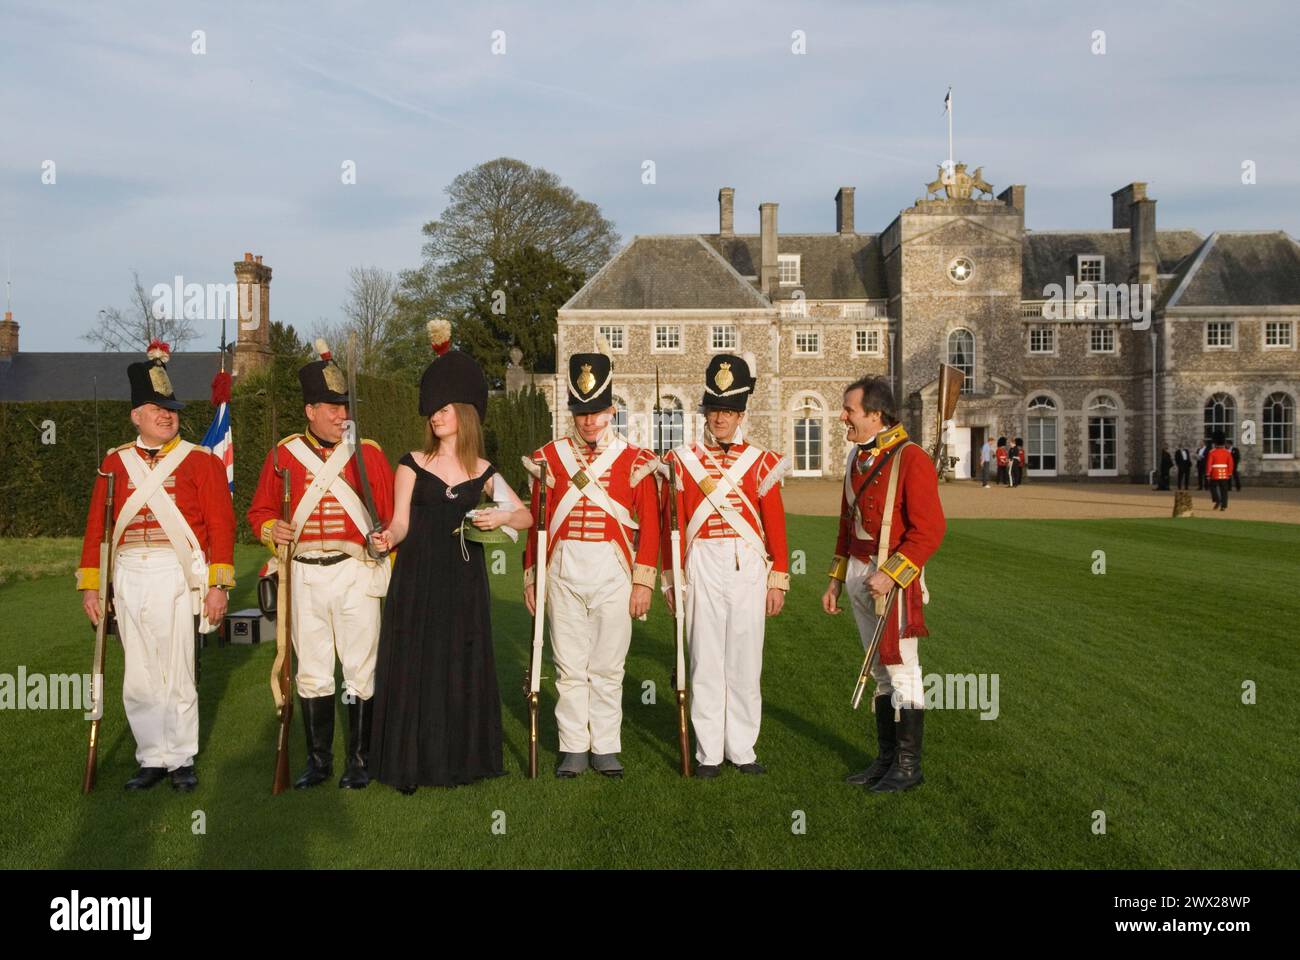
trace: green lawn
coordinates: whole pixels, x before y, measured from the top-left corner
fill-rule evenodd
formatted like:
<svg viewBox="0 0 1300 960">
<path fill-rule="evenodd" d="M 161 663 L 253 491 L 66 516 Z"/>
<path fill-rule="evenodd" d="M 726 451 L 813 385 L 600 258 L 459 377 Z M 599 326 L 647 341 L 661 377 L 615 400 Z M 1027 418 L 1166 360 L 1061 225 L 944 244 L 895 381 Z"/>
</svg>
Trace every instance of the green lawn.
<svg viewBox="0 0 1300 960">
<path fill-rule="evenodd" d="M 1300 832 L 1296 812 L 1300 669 L 1294 649 L 1300 576 L 1300 527 L 1224 520 L 952 521 L 946 544 L 929 567 L 931 637 L 921 643 L 925 673 L 997 674 L 1000 698 L 998 719 L 980 721 L 977 710 L 936 710 L 927 717 L 924 787 L 901 796 L 873 796 L 840 781 L 868 758 L 869 711 L 848 709 L 862 651 L 847 613 L 828 619 L 818 605 L 834 531 L 832 519 L 791 517 L 791 547 L 807 553 L 807 574 L 796 577 L 786 610 L 769 628 L 764 675 L 765 719 L 758 752 L 771 773 L 754 779 L 729 770 L 714 782 L 679 779 L 670 691 L 671 625 L 660 602 L 648 623 L 636 625 L 625 685 L 624 780 L 554 780 L 554 686 L 543 685 L 543 773 L 535 783 L 523 778 L 526 715 L 519 690 L 529 632 L 514 549 L 505 575 L 494 577 L 496 646 L 504 704 L 507 778 L 453 790 L 422 790 L 410 799 L 378 784 L 358 793 L 328 787 L 270 797 L 276 721 L 267 682 L 274 646 L 210 648 L 204 653 L 199 791 L 185 797 L 163 787 L 129 796 L 120 787 L 134 769 L 133 744 L 120 707 L 121 650 L 111 657 L 99 787 L 90 798 L 78 794 L 87 726 L 80 711 L 0 712 L 0 867 L 849 867 L 1088 868 L 1300 867 Z M 0 585 L 0 674 L 85 672 L 92 639 L 67 575 Z M 234 608 L 250 606 L 260 548 L 240 547 Z M 300 729 L 292 740 L 294 774 L 304 761 Z M 644 681 L 658 684 L 658 703 L 642 704 Z M 1242 704 L 1243 681 L 1255 682 L 1257 704 Z M 1097 549 L 1106 552 L 1106 575 L 1091 573 Z M 57 550 L 37 543 L 30 554 L 46 563 Z M 1106 834 L 1092 832 L 1096 810 L 1106 813 Z M 343 728 L 336 733 L 336 771 L 342 767 Z M 194 811 L 206 817 L 206 834 L 193 833 Z M 807 832 L 791 832 L 797 810 Z"/>
</svg>

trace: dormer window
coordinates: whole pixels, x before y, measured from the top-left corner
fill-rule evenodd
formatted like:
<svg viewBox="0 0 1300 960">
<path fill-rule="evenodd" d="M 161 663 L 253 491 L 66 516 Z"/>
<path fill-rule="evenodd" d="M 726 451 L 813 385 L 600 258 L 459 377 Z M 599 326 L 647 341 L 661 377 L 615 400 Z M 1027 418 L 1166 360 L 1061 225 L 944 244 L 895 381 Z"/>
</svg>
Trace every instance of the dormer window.
<svg viewBox="0 0 1300 960">
<path fill-rule="evenodd" d="M 779 282 L 782 286 L 791 285 L 798 285 L 800 281 L 800 275 L 801 255 L 795 254 L 778 254 Z"/>
<path fill-rule="evenodd" d="M 1105 278 L 1104 257 L 1097 255 L 1079 255 L 1077 259 L 1076 276 L 1078 283 L 1103 283 Z"/>
</svg>

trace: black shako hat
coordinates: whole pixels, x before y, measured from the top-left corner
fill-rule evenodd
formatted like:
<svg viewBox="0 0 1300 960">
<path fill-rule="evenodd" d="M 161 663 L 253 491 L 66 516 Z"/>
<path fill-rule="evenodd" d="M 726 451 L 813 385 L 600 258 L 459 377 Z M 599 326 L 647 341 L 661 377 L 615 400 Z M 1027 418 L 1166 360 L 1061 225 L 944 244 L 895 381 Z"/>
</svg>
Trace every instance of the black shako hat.
<svg viewBox="0 0 1300 960">
<path fill-rule="evenodd" d="M 314 343 L 320 359 L 306 364 L 298 370 L 304 404 L 324 403 L 348 404 L 349 400 L 347 383 L 343 372 L 334 361 L 328 345 L 323 339 L 317 339 Z"/>
<path fill-rule="evenodd" d="M 170 357 L 170 346 L 160 340 L 154 339 L 147 347 L 147 360 L 130 364 L 127 370 L 131 391 L 131 405 L 133 409 L 147 403 L 152 403 L 167 410 L 180 411 L 185 405 L 175 397 L 174 390 L 166 371 L 166 364 Z"/>
<path fill-rule="evenodd" d="M 577 353 L 570 356 L 568 378 L 568 406 L 571 413 L 576 414 L 599 413 L 614 405 L 612 387 L 612 360 L 602 353 Z"/>
<path fill-rule="evenodd" d="M 1218 445 L 1224 445 L 1226 442 L 1226 434 L 1224 430 L 1220 429 L 1213 430 L 1212 439 L 1213 444 Z"/>
<path fill-rule="evenodd" d="M 485 421 L 488 391 L 488 384 L 480 366 L 470 355 L 454 349 L 449 349 L 426 368 L 421 377 L 419 399 L 419 413 L 427 418 L 449 403 L 463 403 L 475 407 L 481 423 Z"/>
<path fill-rule="evenodd" d="M 705 391 L 701 404 L 706 408 L 744 411 L 755 384 L 750 365 L 745 358 L 732 354 L 720 353 L 711 358 L 705 373 Z"/>
</svg>

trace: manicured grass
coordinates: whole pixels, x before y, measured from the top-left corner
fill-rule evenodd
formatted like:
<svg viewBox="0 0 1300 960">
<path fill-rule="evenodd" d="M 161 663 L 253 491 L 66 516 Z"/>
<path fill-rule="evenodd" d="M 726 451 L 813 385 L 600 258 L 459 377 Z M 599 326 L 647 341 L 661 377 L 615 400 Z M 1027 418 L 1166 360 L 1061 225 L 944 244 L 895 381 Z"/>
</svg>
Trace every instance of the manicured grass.
<svg viewBox="0 0 1300 960">
<path fill-rule="evenodd" d="M 526 719 L 520 686 L 529 634 L 515 549 L 495 583 L 494 623 L 506 728 L 506 778 L 454 790 L 422 790 L 410 799 L 380 785 L 355 793 L 328 787 L 270 797 L 275 721 L 268 681 L 274 646 L 210 648 L 204 652 L 199 791 L 182 797 L 164 785 L 145 795 L 126 795 L 120 785 L 134 769 L 132 740 L 120 706 L 121 654 L 111 656 L 99 787 L 90 798 L 78 794 L 87 726 L 80 711 L 1 712 L 0 867 L 834 867 L 1297 868 L 1300 831 L 1295 813 L 1300 672 L 1294 650 L 1300 558 L 1300 527 L 1224 520 L 952 521 L 946 544 L 928 568 L 930 638 L 921 642 L 925 673 L 998 675 L 999 716 L 981 721 L 977 710 L 934 710 L 926 720 L 925 786 L 903 796 L 874 796 L 840 782 L 871 756 L 869 711 L 848 709 L 862 651 L 847 612 L 832 620 L 819 610 L 834 529 L 831 519 L 793 517 L 790 546 L 808 557 L 781 617 L 769 623 L 764 672 L 765 714 L 758 752 L 771 773 L 752 779 L 729 769 L 715 781 L 683 781 L 676 773 L 670 622 L 661 603 L 635 631 L 625 682 L 622 783 L 589 774 L 575 782 L 555 781 L 554 685 L 543 684 L 543 776 L 533 783 L 523 777 Z M 0 672 L 85 672 L 89 667 L 91 636 L 67 576 L 0 586 Z M 236 608 L 250 606 L 260 548 L 239 548 Z M 1243 682 L 1255 683 L 1257 703 L 1242 704 Z M 295 775 L 303 760 L 300 729 L 293 741 Z M 657 703 L 642 703 L 645 682 L 657 684 Z M 1093 833 L 1094 810 L 1106 814 L 1106 834 Z M 1092 573 L 1097 550 L 1105 552 L 1106 574 Z M 198 810 L 206 816 L 206 834 L 191 831 Z M 336 732 L 336 768 L 341 769 L 344 732 Z M 791 832 L 799 810 L 807 832 Z"/>
<path fill-rule="evenodd" d="M 0 538 L 0 585 L 17 580 L 28 580 L 65 574 L 74 575 L 78 565 L 82 546 L 79 539 L 71 537 L 32 539 Z"/>
</svg>

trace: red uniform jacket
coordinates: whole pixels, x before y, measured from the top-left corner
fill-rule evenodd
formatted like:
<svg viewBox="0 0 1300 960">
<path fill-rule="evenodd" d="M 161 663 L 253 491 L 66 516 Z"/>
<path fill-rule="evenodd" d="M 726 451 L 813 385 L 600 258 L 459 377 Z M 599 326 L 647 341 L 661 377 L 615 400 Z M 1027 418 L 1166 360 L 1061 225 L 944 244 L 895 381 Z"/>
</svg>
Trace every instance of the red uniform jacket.
<svg viewBox="0 0 1300 960">
<path fill-rule="evenodd" d="M 233 507 L 224 464 L 205 447 L 197 447 L 189 453 L 163 485 L 194 533 L 208 562 L 208 582 L 210 586 L 234 587 L 233 553 L 235 526 Z M 102 539 L 107 482 L 105 477 L 96 477 L 83 543 L 83 550 L 77 574 L 77 589 L 82 590 L 99 590 L 99 546 Z M 135 456 L 149 464 L 150 459 L 135 442 L 110 450 L 99 469 L 115 475 L 114 504 L 114 523 L 134 487 L 120 457 Z M 142 545 L 171 546 L 152 512 L 145 506 L 126 527 L 117 548 Z M 180 442 L 178 436 L 162 446 L 153 462 L 158 463 Z"/>
<path fill-rule="evenodd" d="M 751 504 L 756 507 L 760 516 L 756 518 L 741 498 L 732 492 L 727 499 L 764 541 L 772 565 L 766 586 L 789 591 L 789 573 L 785 514 L 779 482 L 789 470 L 789 462 L 777 453 L 764 451 L 741 478 L 741 488 Z M 675 471 L 677 488 L 676 507 L 681 538 L 682 555 L 679 560 L 685 566 L 687 528 L 698 507 L 705 499 L 703 492 L 673 451 L 664 456 L 665 463 Z M 706 437 L 705 442 L 694 444 L 695 452 L 707 474 L 717 480 L 722 474 L 701 451 L 705 449 L 721 469 L 729 469 L 750 446 L 743 442 L 732 444 L 726 452 L 712 438 Z M 671 517 L 669 511 L 669 485 L 664 483 L 661 498 L 661 522 L 662 564 L 665 586 L 672 586 Z M 700 529 L 697 538 L 739 538 L 738 534 L 710 508 L 708 519 Z"/>
<path fill-rule="evenodd" d="M 550 534 L 548 540 L 548 559 L 558 542 L 565 539 L 592 542 L 608 541 L 615 544 L 633 583 L 654 587 L 659 549 L 658 498 L 654 474 L 658 459 L 648 450 L 629 444 L 599 478 L 600 485 L 612 499 L 626 507 L 640 528 L 625 527 L 585 497 L 579 499 L 558 530 Z M 545 519 L 548 529 L 557 506 L 572 484 L 556 450 L 558 444 L 569 444 L 579 465 L 584 466 L 594 461 L 614 436 L 610 429 L 601 439 L 594 450 L 570 436 L 551 441 L 522 462 L 532 475 L 530 509 L 537 518 L 539 495 L 537 461 L 545 459 L 547 467 L 547 515 Z M 525 584 L 534 583 L 536 556 L 536 537 L 531 535 L 527 537 L 524 559 Z"/>
<path fill-rule="evenodd" d="M 253 530 L 268 547 L 274 550 L 271 534 L 274 521 L 280 518 L 282 492 L 281 479 L 275 472 L 276 467 L 290 470 L 291 516 L 314 476 L 284 446 L 296 437 L 301 437 L 309 448 L 324 462 L 330 452 L 310 432 L 286 437 L 267 455 L 247 516 Z M 341 551 L 356 557 L 364 556 L 366 533 L 358 529 L 336 498 L 327 492 L 312 513 L 307 516 L 295 553 L 310 551 Z M 372 440 L 362 439 L 360 448 L 364 457 L 376 513 L 375 521 L 386 527 L 391 521 L 394 502 L 394 485 L 393 472 L 379 445 Z M 365 501 L 355 455 L 339 474 Z"/>
<path fill-rule="evenodd" d="M 1009 463 L 1009 452 L 1007 447 L 1003 446 L 999 446 L 996 450 L 996 463 L 998 467 L 1006 467 Z"/>
<path fill-rule="evenodd" d="M 939 546 L 947 529 L 938 491 L 938 479 L 933 463 L 925 451 L 915 445 L 901 446 L 908 437 L 900 425 L 881 432 L 877 438 L 877 458 L 886 451 L 897 448 L 886 464 L 866 483 L 870 470 L 851 477 L 863 527 L 871 539 L 863 540 L 854 535 L 852 521 L 854 502 L 842 493 L 841 518 L 831 577 L 844 580 L 849 556 L 867 562 L 877 557 L 890 472 L 901 469 L 894 506 L 889 548 L 891 560 L 884 571 L 903 587 L 900 600 L 905 603 L 906 636 L 928 636 L 918 573 Z M 879 656 L 882 664 L 901 664 L 897 618 L 892 615 L 881 640 Z"/>
<path fill-rule="evenodd" d="M 1234 464 L 1230 450 L 1220 447 L 1212 449 L 1208 454 L 1206 461 L 1206 475 L 1209 480 L 1230 480 L 1234 471 Z"/>
</svg>

